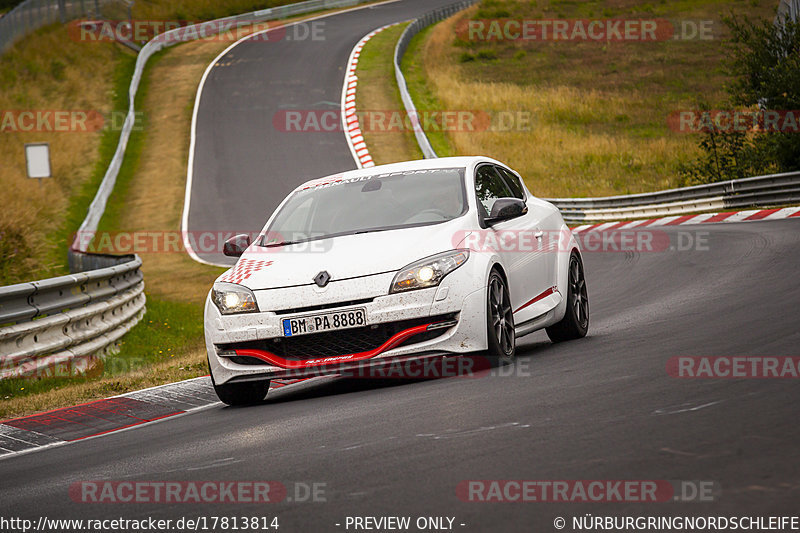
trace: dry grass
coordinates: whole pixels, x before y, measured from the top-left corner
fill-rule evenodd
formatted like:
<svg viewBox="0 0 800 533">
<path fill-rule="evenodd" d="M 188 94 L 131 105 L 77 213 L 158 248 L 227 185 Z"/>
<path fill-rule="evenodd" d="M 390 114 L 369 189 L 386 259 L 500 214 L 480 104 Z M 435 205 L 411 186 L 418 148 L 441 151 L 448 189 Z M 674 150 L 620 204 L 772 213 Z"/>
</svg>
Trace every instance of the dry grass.
<svg viewBox="0 0 800 533">
<path fill-rule="evenodd" d="M 0 283 L 4 284 L 44 277 L 58 272 L 59 264 L 52 259 L 52 251 L 56 246 L 65 252 L 66 242 L 48 242 L 47 235 L 58 226 L 68 208 L 71 195 L 92 175 L 102 134 L 98 131 L 18 131 L 20 126 L 27 127 L 25 123 L 5 123 L 0 134 L 0 152 L 3 156 L 0 168 L 0 187 L 3 207 L 0 211 L 0 231 L 5 242 L 15 241 L 15 250 L 9 250 L 1 244 L 4 256 L 0 261 Z M 98 111 L 107 117 L 112 109 L 114 74 L 121 57 L 132 53 L 114 44 L 96 43 L 89 45 L 72 40 L 64 27 L 50 27 L 39 31 L 29 40 L 21 41 L 4 54 L 0 66 L 0 109 L 4 110 L 4 118 L 21 111 Z M 50 144 L 52 179 L 43 180 L 41 184 L 26 177 L 24 143 L 46 142 Z"/>
<path fill-rule="evenodd" d="M 301 0 L 227 0 L 223 2 L 216 0 L 185 0 L 181 1 L 169 0 L 150 0 L 145 2 L 136 2 L 133 7 L 133 17 L 142 20 L 164 20 L 185 21 L 210 20 L 227 16 L 254 11 L 276 6 L 295 3 Z"/>
<path fill-rule="evenodd" d="M 501 112 L 529 113 L 530 127 L 499 128 L 496 121 L 487 131 L 471 132 L 452 131 L 447 136 L 454 154 L 485 154 L 504 161 L 522 173 L 533 193 L 543 196 L 594 196 L 651 191 L 679 185 L 679 165 L 698 155 L 697 137 L 668 130 L 666 118 L 671 111 L 695 108 L 700 100 L 718 104 L 724 99 L 723 84 L 729 79 L 721 66 L 725 56 L 719 12 L 735 7 L 748 13 L 768 16 L 772 2 L 679 2 L 645 6 L 627 1 L 599 1 L 583 3 L 541 2 L 534 4 L 497 0 L 469 10 L 437 25 L 418 45 L 411 67 L 421 69 L 430 91 L 443 109 L 487 111 L 496 118 Z M 486 11 L 500 10 L 502 16 L 521 18 L 644 16 L 715 20 L 715 41 L 639 43 L 467 43 L 457 38 L 456 31 L 467 18 L 484 18 L 492 14 Z"/>
<path fill-rule="evenodd" d="M 179 381 L 208 374 L 204 358 L 200 360 L 194 352 L 166 359 L 152 365 L 121 375 L 108 376 L 79 383 L 73 383 L 30 395 L 22 395 L 3 400 L 0 404 L 0 419 L 14 418 L 61 407 L 65 407 L 162 384 Z"/>
<path fill-rule="evenodd" d="M 404 109 L 397 86 L 394 82 L 393 50 L 396 43 L 407 24 L 402 24 L 387 29 L 376 35 L 365 45 L 359 58 L 356 74 L 359 80 L 356 96 L 357 110 L 361 113 L 373 111 L 403 113 Z M 376 164 L 384 164 L 423 158 L 412 130 L 400 132 L 363 129 L 365 141 Z"/>
</svg>

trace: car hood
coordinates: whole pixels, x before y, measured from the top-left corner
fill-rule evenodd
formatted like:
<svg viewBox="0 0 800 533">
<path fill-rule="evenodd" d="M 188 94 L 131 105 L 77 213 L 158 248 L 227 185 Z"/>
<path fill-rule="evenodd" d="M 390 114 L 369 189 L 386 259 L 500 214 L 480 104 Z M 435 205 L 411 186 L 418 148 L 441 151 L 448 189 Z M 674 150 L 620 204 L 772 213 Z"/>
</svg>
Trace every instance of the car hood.
<svg viewBox="0 0 800 533">
<path fill-rule="evenodd" d="M 470 231 L 464 228 L 464 217 L 449 222 L 433 225 L 336 237 L 281 247 L 267 248 L 253 245 L 243 254 L 234 267 L 216 280 L 241 284 L 253 290 L 259 290 L 313 284 L 315 276 L 326 270 L 334 281 L 395 271 L 422 258 L 456 248 Z"/>
</svg>

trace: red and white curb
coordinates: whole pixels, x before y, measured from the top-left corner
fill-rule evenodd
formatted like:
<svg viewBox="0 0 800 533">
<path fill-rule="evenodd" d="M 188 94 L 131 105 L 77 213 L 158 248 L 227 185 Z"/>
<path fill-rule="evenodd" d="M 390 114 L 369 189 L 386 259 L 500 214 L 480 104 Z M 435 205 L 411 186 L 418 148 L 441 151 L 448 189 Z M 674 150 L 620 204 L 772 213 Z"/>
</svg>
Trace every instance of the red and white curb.
<svg viewBox="0 0 800 533">
<path fill-rule="evenodd" d="M 384 26 L 370 32 L 359 41 L 352 50 L 347 63 L 341 102 L 341 114 L 344 131 L 350 149 L 358 168 L 367 168 L 375 165 L 365 142 L 356 111 L 356 89 L 358 80 L 355 73 L 361 52 L 365 44 L 375 35 L 388 28 L 399 24 L 399 22 Z"/>
<path fill-rule="evenodd" d="M 796 217 L 800 217 L 800 207 L 787 207 L 783 208 L 756 210 L 747 210 L 735 212 L 709 213 L 694 215 L 686 215 L 635 221 L 609 222 L 594 224 L 586 224 L 573 228 L 573 232 L 590 232 L 614 230 L 624 230 L 636 228 L 683 225 L 691 225 L 707 223 L 737 222 L 784 219 Z"/>
<path fill-rule="evenodd" d="M 56 409 L 28 416 L 0 422 L 0 459 L 98 437 L 150 424 L 216 406 L 222 406 L 215 393 L 209 377 L 206 376 L 153 387 L 69 407 Z M 277 389 L 296 389 L 294 385 L 321 381 L 330 376 L 317 376 L 312 378 L 282 379 L 271 380 L 269 393 Z"/>
</svg>

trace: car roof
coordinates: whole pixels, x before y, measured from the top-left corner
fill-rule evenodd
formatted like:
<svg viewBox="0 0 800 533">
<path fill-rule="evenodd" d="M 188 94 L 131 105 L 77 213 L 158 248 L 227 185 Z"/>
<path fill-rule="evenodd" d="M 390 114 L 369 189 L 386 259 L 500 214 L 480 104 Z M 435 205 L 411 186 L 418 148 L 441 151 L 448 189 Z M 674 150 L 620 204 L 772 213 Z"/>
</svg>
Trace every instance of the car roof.
<svg viewBox="0 0 800 533">
<path fill-rule="evenodd" d="M 487 162 L 500 163 L 488 157 L 476 156 L 460 156 L 458 157 L 447 157 L 409 161 L 380 165 L 342 172 L 319 178 L 314 179 L 304 183 L 295 189 L 300 190 L 341 179 L 346 179 L 364 176 L 369 176 L 380 173 L 389 172 L 458 167 L 465 168 L 481 162 Z"/>
</svg>

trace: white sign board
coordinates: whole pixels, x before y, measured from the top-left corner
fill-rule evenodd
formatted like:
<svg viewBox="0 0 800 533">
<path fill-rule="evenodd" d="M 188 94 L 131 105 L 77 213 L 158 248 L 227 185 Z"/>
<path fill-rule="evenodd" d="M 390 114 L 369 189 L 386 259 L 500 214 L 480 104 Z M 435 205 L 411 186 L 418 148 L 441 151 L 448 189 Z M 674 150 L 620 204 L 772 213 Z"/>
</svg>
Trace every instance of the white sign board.
<svg viewBox="0 0 800 533">
<path fill-rule="evenodd" d="M 25 143 L 25 149 L 27 172 L 29 178 L 47 178 L 51 177 L 51 173 L 49 147 L 49 143 Z"/>
</svg>

